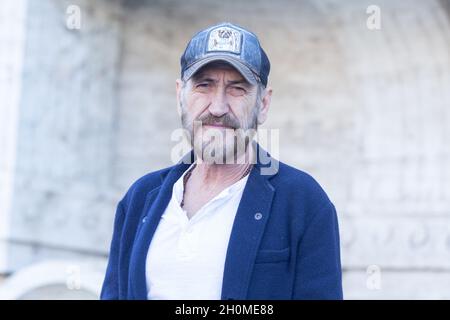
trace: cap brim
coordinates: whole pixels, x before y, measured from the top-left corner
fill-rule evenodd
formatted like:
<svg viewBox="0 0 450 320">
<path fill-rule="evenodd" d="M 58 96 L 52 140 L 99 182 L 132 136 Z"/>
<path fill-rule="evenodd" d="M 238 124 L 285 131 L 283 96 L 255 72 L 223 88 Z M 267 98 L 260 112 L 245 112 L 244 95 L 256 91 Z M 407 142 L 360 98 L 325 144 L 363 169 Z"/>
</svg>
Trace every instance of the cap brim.
<svg viewBox="0 0 450 320">
<path fill-rule="evenodd" d="M 227 55 L 215 55 L 213 56 L 206 57 L 198 61 L 184 71 L 183 78 L 184 82 L 188 80 L 198 71 L 204 66 L 212 62 L 217 61 L 222 61 L 228 63 L 232 66 L 250 83 L 254 85 L 257 84 L 257 79 L 251 69 L 237 59 Z"/>
</svg>

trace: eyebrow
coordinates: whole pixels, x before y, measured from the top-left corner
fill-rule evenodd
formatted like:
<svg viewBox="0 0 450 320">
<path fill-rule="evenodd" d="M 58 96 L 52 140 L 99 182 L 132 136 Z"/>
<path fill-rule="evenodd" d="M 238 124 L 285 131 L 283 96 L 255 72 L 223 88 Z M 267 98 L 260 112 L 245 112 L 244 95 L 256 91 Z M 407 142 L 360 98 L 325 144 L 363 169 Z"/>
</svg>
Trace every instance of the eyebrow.
<svg viewBox="0 0 450 320">
<path fill-rule="evenodd" d="M 193 82 L 195 83 L 206 82 L 210 82 L 214 83 L 218 81 L 206 75 L 200 75 L 197 77 L 193 78 Z M 250 84 L 244 79 L 241 79 L 237 80 L 228 81 L 226 85 L 230 85 L 241 84 L 247 87 L 250 87 Z"/>
<path fill-rule="evenodd" d="M 244 79 L 240 80 L 229 81 L 227 84 L 230 85 L 237 84 L 241 84 L 247 87 L 248 87 L 252 86 Z"/>
</svg>

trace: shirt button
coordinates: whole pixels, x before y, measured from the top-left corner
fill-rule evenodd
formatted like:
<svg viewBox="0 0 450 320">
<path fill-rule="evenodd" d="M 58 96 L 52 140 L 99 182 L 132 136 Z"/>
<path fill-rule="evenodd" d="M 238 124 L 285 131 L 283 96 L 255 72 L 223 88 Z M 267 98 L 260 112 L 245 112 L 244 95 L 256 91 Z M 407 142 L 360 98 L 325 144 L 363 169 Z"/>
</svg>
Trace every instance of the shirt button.
<svg viewBox="0 0 450 320">
<path fill-rule="evenodd" d="M 259 220 L 262 219 L 262 214 L 259 212 L 257 212 L 254 216 L 255 220 Z"/>
</svg>

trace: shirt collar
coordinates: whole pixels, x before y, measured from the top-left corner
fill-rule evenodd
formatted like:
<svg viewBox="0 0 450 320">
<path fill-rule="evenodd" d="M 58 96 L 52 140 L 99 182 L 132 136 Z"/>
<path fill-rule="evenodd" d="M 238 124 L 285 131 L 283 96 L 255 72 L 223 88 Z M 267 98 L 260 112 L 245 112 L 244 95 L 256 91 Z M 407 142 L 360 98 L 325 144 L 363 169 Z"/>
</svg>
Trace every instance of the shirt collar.
<svg viewBox="0 0 450 320">
<path fill-rule="evenodd" d="M 243 189 L 249 177 L 250 173 L 247 174 L 247 175 L 230 186 L 225 189 L 213 199 L 219 199 L 228 197 Z M 184 177 L 191 169 L 195 165 L 194 161 L 189 167 L 176 182 L 173 187 L 173 194 L 179 206 L 183 198 L 184 190 Z"/>
</svg>

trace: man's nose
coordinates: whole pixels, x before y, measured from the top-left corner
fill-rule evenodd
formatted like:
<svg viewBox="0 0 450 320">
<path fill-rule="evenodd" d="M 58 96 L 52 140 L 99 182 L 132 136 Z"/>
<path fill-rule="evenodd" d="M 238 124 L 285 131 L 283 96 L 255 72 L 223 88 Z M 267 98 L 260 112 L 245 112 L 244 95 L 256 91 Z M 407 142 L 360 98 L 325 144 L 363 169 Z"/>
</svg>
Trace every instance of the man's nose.
<svg viewBox="0 0 450 320">
<path fill-rule="evenodd" d="M 229 112 L 229 107 L 226 95 L 225 90 L 219 88 L 215 93 L 212 98 L 212 100 L 210 105 L 208 109 L 211 114 L 217 117 L 220 117 Z"/>
</svg>

